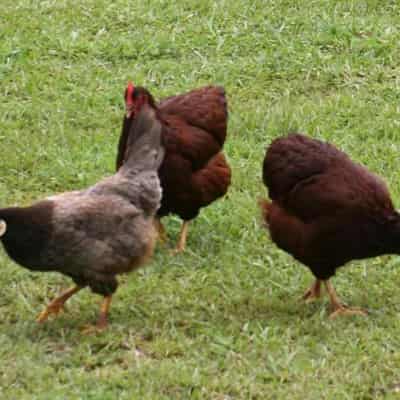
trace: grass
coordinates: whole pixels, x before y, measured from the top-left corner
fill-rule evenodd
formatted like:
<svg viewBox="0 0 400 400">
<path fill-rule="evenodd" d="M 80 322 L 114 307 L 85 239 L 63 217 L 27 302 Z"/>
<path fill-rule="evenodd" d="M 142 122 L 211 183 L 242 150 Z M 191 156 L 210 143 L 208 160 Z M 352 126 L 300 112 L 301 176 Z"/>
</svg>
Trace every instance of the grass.
<svg viewBox="0 0 400 400">
<path fill-rule="evenodd" d="M 58 1 L 3 0 L 0 36 L 0 152 L 0 205 L 25 204 L 51 193 L 85 187 L 112 172 L 123 111 L 122 94 L 128 79 L 146 86 L 159 98 L 212 82 L 225 85 L 230 100 L 230 121 L 226 152 L 233 169 L 233 183 L 228 196 L 202 212 L 191 228 L 187 252 L 173 259 L 165 248 L 159 247 L 150 266 L 123 279 L 112 308 L 110 330 L 99 336 L 81 337 L 79 327 L 96 317 L 99 298 L 87 291 L 72 298 L 67 313 L 41 327 L 33 320 L 46 303 L 71 282 L 58 274 L 34 274 L 17 266 L 0 252 L 0 398 L 11 399 L 355 399 L 398 399 L 399 369 L 399 257 L 389 256 L 358 262 L 341 270 L 333 284 L 348 303 L 368 308 L 370 316 L 329 320 L 327 301 L 306 306 L 299 299 L 313 278 L 307 269 L 276 248 L 260 226 L 256 200 L 265 194 L 260 177 L 265 147 L 276 137 L 294 128 L 333 143 L 386 179 L 395 202 L 399 206 L 400 96 L 400 7 L 397 1 L 357 0 L 268 1 L 172 2 L 153 0 L 140 2 L 118 1 Z M 179 231 L 179 221 L 172 217 L 166 221 L 172 242 Z"/>
</svg>

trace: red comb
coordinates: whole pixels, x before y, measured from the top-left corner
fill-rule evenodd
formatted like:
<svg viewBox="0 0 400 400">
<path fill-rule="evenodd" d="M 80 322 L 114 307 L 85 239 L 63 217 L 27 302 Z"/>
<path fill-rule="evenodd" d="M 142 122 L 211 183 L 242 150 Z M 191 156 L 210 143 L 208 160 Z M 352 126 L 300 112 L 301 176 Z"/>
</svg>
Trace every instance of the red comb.
<svg viewBox="0 0 400 400">
<path fill-rule="evenodd" d="M 128 105 L 132 105 L 133 103 L 133 95 L 135 88 L 132 82 L 129 81 L 126 90 L 126 102 Z"/>
</svg>

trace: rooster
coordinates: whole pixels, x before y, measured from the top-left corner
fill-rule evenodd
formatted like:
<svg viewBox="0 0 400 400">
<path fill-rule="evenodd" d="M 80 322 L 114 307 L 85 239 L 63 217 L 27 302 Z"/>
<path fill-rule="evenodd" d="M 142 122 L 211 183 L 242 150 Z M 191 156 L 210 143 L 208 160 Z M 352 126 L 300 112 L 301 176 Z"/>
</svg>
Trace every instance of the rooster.
<svg viewBox="0 0 400 400">
<path fill-rule="evenodd" d="M 262 206 L 264 217 L 273 241 L 282 249 L 310 268 L 316 280 L 303 297 L 309 301 L 321 297 L 321 283 L 326 287 L 333 310 L 332 317 L 342 314 L 365 314 L 364 310 L 345 306 L 339 299 L 330 281 L 337 269 L 352 260 L 373 257 L 389 253 L 400 254 L 400 215 L 395 209 L 384 181 L 370 172 L 363 166 L 355 163 L 347 155 L 330 144 L 315 140 L 299 134 L 293 134 L 275 140 L 267 150 L 263 166 L 263 180 L 268 189 L 271 202 L 263 201 Z"/>
<path fill-rule="evenodd" d="M 165 230 L 161 222 L 161 218 L 171 213 L 179 216 L 183 221 L 180 234 L 175 253 L 179 253 L 185 249 L 189 221 L 193 220 L 199 213 L 200 209 L 207 206 L 219 198 L 225 195 L 230 184 L 231 170 L 222 152 L 227 130 L 227 106 L 224 89 L 216 86 L 209 86 L 193 90 L 181 95 L 169 97 L 157 103 L 149 91 L 142 87 L 135 87 L 130 82 L 125 91 L 126 113 L 124 117 L 122 131 L 119 141 L 116 165 L 117 170 L 123 165 L 128 133 L 131 125 L 144 105 L 148 105 L 155 110 L 156 115 L 162 126 L 162 139 L 166 152 L 164 160 L 158 171 L 163 191 L 161 206 L 157 213 L 156 223 L 160 236 L 165 239 Z"/>
<path fill-rule="evenodd" d="M 67 300 L 81 289 L 88 286 L 94 292 L 104 297 L 95 329 L 104 329 L 107 325 L 107 318 L 112 296 L 118 285 L 116 278 L 118 274 L 129 272 L 143 264 L 151 255 L 156 234 L 153 220 L 161 200 L 161 189 L 157 171 L 162 161 L 164 152 L 161 142 L 161 126 L 151 109 L 143 108 L 130 128 L 126 146 L 125 163 L 116 174 L 102 180 L 88 189 L 59 194 L 38 202 L 29 207 L 16 207 L 0 209 L 0 239 L 8 255 L 20 265 L 34 271 L 57 271 L 72 278 L 75 285 L 51 302 L 38 318 L 38 322 L 43 322 L 52 314 L 58 314 Z"/>
</svg>

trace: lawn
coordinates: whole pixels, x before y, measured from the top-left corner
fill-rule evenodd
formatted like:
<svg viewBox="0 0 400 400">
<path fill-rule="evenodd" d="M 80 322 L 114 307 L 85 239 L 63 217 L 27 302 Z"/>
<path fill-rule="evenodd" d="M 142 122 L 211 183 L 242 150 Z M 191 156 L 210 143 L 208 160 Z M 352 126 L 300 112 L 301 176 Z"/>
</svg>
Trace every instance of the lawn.
<svg viewBox="0 0 400 400">
<path fill-rule="evenodd" d="M 52 193 L 84 187 L 113 172 L 123 112 L 123 92 L 128 79 L 145 86 L 158 98 L 210 83 L 222 84 L 228 92 L 230 115 L 226 153 L 233 170 L 233 182 L 228 195 L 202 212 L 190 228 L 187 252 L 174 258 L 168 254 L 179 232 L 179 220 L 173 217 L 165 220 L 171 244 L 157 247 L 153 261 L 145 268 L 122 279 L 112 307 L 110 329 L 98 336 L 82 336 L 79 328 L 96 318 L 100 297 L 85 290 L 71 300 L 67 312 L 41 326 L 34 321 L 37 314 L 70 280 L 56 273 L 33 274 L 13 263 L 0 250 L 0 399 L 216 399 L 399 399 L 400 375 L 400 291 L 400 257 L 389 256 L 357 262 L 342 269 L 333 281 L 339 293 L 348 304 L 368 308 L 369 316 L 329 320 L 328 300 L 305 305 L 300 298 L 313 279 L 309 271 L 275 247 L 261 226 L 256 200 L 267 193 L 261 182 L 261 164 L 267 145 L 276 137 L 294 129 L 330 141 L 386 179 L 396 205 L 400 208 L 400 46 L 400 4 L 396 1 L 338 1 L 330 0 L 290 1 L 128 1 L 2 0 L 0 23 L 0 205 L 26 204 Z"/>
</svg>

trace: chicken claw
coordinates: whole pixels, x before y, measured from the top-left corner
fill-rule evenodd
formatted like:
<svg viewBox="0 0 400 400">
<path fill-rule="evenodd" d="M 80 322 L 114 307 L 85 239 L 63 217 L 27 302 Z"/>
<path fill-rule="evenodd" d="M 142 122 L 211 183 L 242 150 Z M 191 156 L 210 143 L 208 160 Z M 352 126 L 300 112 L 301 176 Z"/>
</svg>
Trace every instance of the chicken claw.
<svg viewBox="0 0 400 400">
<path fill-rule="evenodd" d="M 106 325 L 103 327 L 101 327 L 96 324 L 87 324 L 82 327 L 80 331 L 82 335 L 93 335 L 98 334 L 104 331 L 105 330 L 107 325 Z"/>
<path fill-rule="evenodd" d="M 331 283 L 328 280 L 323 282 L 325 286 L 329 295 L 331 304 L 333 308 L 333 312 L 330 314 L 329 318 L 333 319 L 340 315 L 360 315 L 367 316 L 367 311 L 359 308 L 355 308 L 344 305 L 339 299 L 335 290 Z"/>
<path fill-rule="evenodd" d="M 330 319 L 333 319 L 341 315 L 360 315 L 364 316 L 369 315 L 367 311 L 360 308 L 350 307 L 342 304 L 332 312 L 329 316 Z"/>
<path fill-rule="evenodd" d="M 63 304 L 55 304 L 51 305 L 48 305 L 45 310 L 42 311 L 38 316 L 36 320 L 38 323 L 42 323 L 46 321 L 51 314 L 54 314 L 56 317 L 61 311 L 65 311 L 64 306 Z"/>
<path fill-rule="evenodd" d="M 38 323 L 42 323 L 46 321 L 51 314 L 58 315 L 60 311 L 65 310 L 64 305 L 67 300 L 73 295 L 83 288 L 79 286 L 74 286 L 64 292 L 50 303 L 39 315 L 36 320 Z"/>
</svg>

